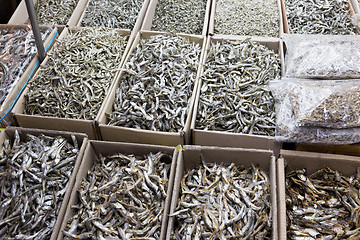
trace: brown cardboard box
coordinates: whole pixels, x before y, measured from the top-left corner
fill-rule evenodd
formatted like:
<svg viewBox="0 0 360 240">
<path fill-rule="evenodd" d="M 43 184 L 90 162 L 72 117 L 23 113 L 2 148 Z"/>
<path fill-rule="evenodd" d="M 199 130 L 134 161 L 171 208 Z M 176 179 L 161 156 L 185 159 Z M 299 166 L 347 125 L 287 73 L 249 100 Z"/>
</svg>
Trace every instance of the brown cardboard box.
<svg viewBox="0 0 360 240">
<path fill-rule="evenodd" d="M 321 153 L 325 153 L 338 154 L 345 155 L 360 156 L 360 143 L 355 143 L 357 144 L 337 145 L 332 145 L 312 144 L 296 144 L 296 150 L 299 151 L 317 152 Z"/>
<path fill-rule="evenodd" d="M 278 201 L 278 215 L 279 237 L 280 240 L 284 240 L 287 239 L 286 217 L 285 188 L 285 176 L 289 169 L 293 170 L 306 168 L 307 174 L 311 174 L 320 169 L 327 166 L 338 171 L 346 176 L 350 176 L 356 173 L 357 167 L 360 167 L 360 157 L 355 157 L 349 156 L 318 153 L 303 152 L 297 151 L 281 150 L 280 155 L 281 156 L 277 161 L 277 179 Z"/>
<path fill-rule="evenodd" d="M 12 16 L 9 21 L 8 24 L 25 24 L 29 19 L 29 18 L 25 2 L 25 0 L 22 0 L 20 3 Z M 86 2 L 86 0 L 79 0 L 79 1 L 67 23 L 68 26 L 75 26 L 79 19 L 82 11 L 85 6 Z M 34 7 L 37 1 L 38 0 L 33 0 L 34 5 Z"/>
<path fill-rule="evenodd" d="M 159 1 L 160 0 L 150 0 L 150 3 L 148 8 L 142 25 L 141 30 L 145 30 L 150 31 L 152 27 L 152 23 L 156 12 L 156 8 Z M 207 36 L 209 20 L 211 4 L 211 0 L 207 0 L 206 9 L 204 19 L 202 34 L 202 36 Z"/>
<path fill-rule="evenodd" d="M 192 144 L 197 145 L 209 146 L 230 147 L 265 149 L 270 149 L 274 151 L 275 156 L 278 156 L 281 147 L 281 143 L 275 142 L 274 137 L 235 133 L 231 133 L 216 131 L 209 131 L 196 129 L 196 120 L 198 109 L 202 80 L 200 76 L 195 100 L 195 104 L 191 121 L 191 134 Z M 259 37 L 251 37 L 251 41 L 257 42 L 273 50 L 280 55 L 282 72 L 284 67 L 283 48 L 282 42 L 280 39 Z M 247 39 L 247 37 L 235 36 L 222 36 L 218 35 L 207 39 L 206 50 L 203 59 L 202 67 L 200 75 L 204 72 L 206 59 L 210 47 L 210 43 L 220 42 L 224 40 L 241 41 Z"/>
<path fill-rule="evenodd" d="M 216 1 L 217 0 L 212 0 L 211 13 L 210 12 L 209 27 L 209 32 L 208 30 L 209 35 L 214 36 L 212 35 L 221 36 L 229 36 L 227 35 L 216 34 L 214 33 L 215 19 Z M 283 16 L 284 12 L 282 10 L 282 1 L 284 0 L 276 0 L 278 4 L 279 14 L 279 34 L 278 38 L 280 38 L 284 32 L 283 29 L 284 29 L 283 22 Z M 238 24 L 241 24 L 241 20 L 240 20 Z M 248 37 L 250 37 L 249 35 Z"/>
<path fill-rule="evenodd" d="M 25 87 L 27 83 L 31 78 L 34 74 L 39 66 L 39 59 L 37 53 L 25 70 L 21 77 L 8 95 L 3 103 L 0 108 L 0 119 L 4 118 L 0 122 L 0 127 L 6 127 L 6 126 L 14 123 L 13 117 L 10 112 L 18 97 L 21 93 Z M 50 49 L 54 41 L 53 40 L 57 37 L 58 33 L 58 29 L 53 27 L 53 30 L 48 37 L 44 42 L 44 46 L 45 50 Z M 19 25 L 1 24 L 0 29 L 25 29 L 29 27 L 28 25 Z M 40 26 L 40 30 L 43 29 L 50 28 L 50 26 Z"/>
<path fill-rule="evenodd" d="M 21 138 L 21 139 L 25 139 L 27 134 L 31 134 L 37 136 L 43 134 L 49 136 L 61 136 L 67 139 L 72 143 L 71 135 L 74 135 L 78 143 L 80 148 L 78 156 L 76 160 L 72 174 L 69 180 L 68 190 L 66 192 L 62 203 L 60 209 L 50 240 L 55 240 L 58 235 L 59 231 L 60 224 L 63 220 L 63 218 L 70 196 L 71 191 L 75 182 L 75 177 L 79 169 L 88 140 L 86 135 L 77 133 L 46 130 L 32 129 L 13 127 L 8 127 L 4 130 L 0 132 L 0 145 L 2 145 L 5 139 L 10 139 L 12 143 L 14 139 L 14 134 L 17 129 Z"/>
<path fill-rule="evenodd" d="M 108 156 L 117 153 L 141 155 L 149 154 L 151 152 L 155 153 L 161 151 L 169 155 L 173 156 L 172 160 L 167 192 L 167 197 L 165 202 L 164 215 L 167 217 L 170 206 L 172 190 L 174 180 L 176 165 L 176 161 L 178 153 L 175 147 L 170 147 L 151 145 L 138 144 L 124 143 L 106 142 L 100 141 L 89 141 L 83 157 L 82 163 L 76 177 L 76 181 L 71 194 L 61 226 L 61 230 L 59 233 L 58 240 L 63 239 L 64 236 L 62 230 L 64 230 L 66 227 L 68 219 L 74 215 L 75 213 L 71 206 L 75 205 L 79 202 L 77 189 L 80 187 L 83 178 L 87 177 L 87 173 L 92 167 L 97 154 L 101 154 L 104 156 Z M 162 220 L 160 240 L 163 240 L 166 234 L 167 222 L 164 216 Z"/>
<path fill-rule="evenodd" d="M 174 213 L 178 203 L 181 194 L 180 189 L 181 181 L 185 173 L 185 169 L 193 169 L 204 161 L 210 163 L 224 164 L 228 165 L 233 162 L 238 166 L 250 167 L 252 164 L 257 165 L 268 174 L 270 181 L 271 201 L 273 222 L 272 223 L 272 239 L 277 239 L 277 224 L 276 179 L 276 175 L 275 158 L 272 151 L 252 149 L 232 148 L 207 147 L 195 146 L 186 146 L 179 152 L 177 165 L 170 209 L 170 215 Z M 170 216 L 167 229 L 166 239 L 169 239 L 173 233 L 175 216 Z"/>
<path fill-rule="evenodd" d="M 155 131 L 146 130 L 122 127 L 106 125 L 108 123 L 107 114 L 111 113 L 115 96 L 116 89 L 121 82 L 124 71 L 121 71 L 115 82 L 114 86 L 108 94 L 105 105 L 97 120 L 101 134 L 102 140 L 111 141 L 128 142 L 163 145 L 170 146 L 175 146 L 179 144 L 186 144 L 188 140 L 191 118 L 198 81 L 201 65 L 201 63 L 198 68 L 197 75 L 197 79 L 194 85 L 194 89 L 188 110 L 188 114 L 183 131 L 175 133 Z M 137 35 L 134 41 L 125 61 L 126 62 L 131 58 L 131 54 L 140 40 L 140 38 L 148 39 L 150 36 L 158 34 L 167 34 L 160 32 L 140 31 Z M 205 44 L 205 36 L 178 34 L 196 43 L 199 43 L 202 48 L 202 52 L 200 58 L 200 64 L 203 56 Z"/>
<path fill-rule="evenodd" d="M 29 90 L 28 86 L 23 92 L 20 97 L 18 101 L 14 107 L 12 111 L 16 120 L 21 127 L 48 129 L 67 131 L 81 132 L 86 133 L 89 137 L 89 139 L 99 139 L 95 126 L 95 122 L 91 120 L 73 119 L 58 118 L 54 117 L 49 117 L 37 115 L 28 115 L 24 114 L 25 102 L 25 95 Z M 60 35 L 59 40 L 64 39 L 69 32 L 70 31 L 76 31 L 80 27 L 72 27 L 70 28 L 65 28 Z M 117 30 L 120 35 L 129 35 L 131 31 L 127 30 Z M 48 57 L 43 61 L 42 65 L 46 65 L 49 58 Z M 110 93 L 114 83 L 114 79 L 109 88 Z M 106 96 L 99 111 L 99 114 L 105 102 Z M 126 54 L 122 56 L 122 59 L 120 65 L 121 66 Z M 129 47 L 129 42 L 125 50 Z M 37 74 L 33 77 L 36 78 Z M 117 74 L 113 77 L 116 78 Z"/>
</svg>

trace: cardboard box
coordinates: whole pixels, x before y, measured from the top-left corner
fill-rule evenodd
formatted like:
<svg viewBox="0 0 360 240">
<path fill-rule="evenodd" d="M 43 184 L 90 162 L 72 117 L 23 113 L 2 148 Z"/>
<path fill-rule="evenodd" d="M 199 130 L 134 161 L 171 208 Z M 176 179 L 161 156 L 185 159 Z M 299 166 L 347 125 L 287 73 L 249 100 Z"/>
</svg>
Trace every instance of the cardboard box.
<svg viewBox="0 0 360 240">
<path fill-rule="evenodd" d="M 158 4 L 159 0 L 150 0 L 150 3 L 145 16 L 141 29 L 144 30 L 150 31 L 152 27 L 153 20 L 155 16 L 157 4 Z M 211 4 L 211 0 L 207 0 L 206 9 L 204 19 L 202 34 L 200 35 L 204 36 L 207 36 L 208 30 L 209 20 Z"/>
<path fill-rule="evenodd" d="M 279 237 L 280 240 L 284 240 L 287 239 L 286 212 L 286 205 L 285 201 L 286 197 L 285 188 L 285 175 L 289 170 L 293 170 L 306 168 L 308 176 L 317 170 L 321 169 L 327 166 L 338 171 L 346 176 L 350 176 L 356 173 L 357 167 L 360 167 L 360 157 L 355 157 L 349 156 L 318 153 L 303 152 L 297 151 L 282 150 L 280 154 L 281 157 L 277 160 L 277 178 L 278 200 L 278 215 Z"/>
<path fill-rule="evenodd" d="M 18 101 L 14 107 L 12 111 L 17 122 L 21 127 L 35 128 L 46 129 L 51 129 L 65 131 L 70 131 L 86 133 L 89 137 L 89 139 L 99 139 L 97 131 L 95 127 L 95 120 L 72 119 L 51 117 L 44 116 L 38 115 L 30 115 L 24 114 L 25 104 L 25 95 L 30 90 L 28 86 L 23 92 L 20 97 Z M 64 39 L 68 35 L 69 31 L 75 31 L 81 28 L 78 27 L 73 27 L 69 28 L 65 28 L 58 39 L 60 40 Z M 120 35 L 129 35 L 131 31 L 127 30 L 117 30 Z M 49 59 L 47 56 L 41 65 L 45 65 Z M 113 79 L 109 88 L 109 93 L 114 83 L 114 80 Z M 105 102 L 106 96 L 103 101 L 102 105 L 99 110 L 99 114 Z M 120 67 L 122 66 L 123 59 L 126 57 L 123 55 L 121 60 Z M 33 77 L 36 78 L 38 73 Z M 117 74 L 115 74 L 114 79 L 116 78 Z M 128 48 L 129 44 L 125 47 Z"/>
<path fill-rule="evenodd" d="M 142 156 L 151 152 L 154 153 L 161 151 L 166 154 L 172 155 L 172 160 L 167 192 L 167 197 L 165 201 L 164 216 L 167 216 L 170 206 L 172 190 L 174 180 L 176 165 L 176 161 L 178 153 L 175 147 L 170 147 L 150 145 L 137 144 L 125 143 L 105 142 L 101 141 L 90 141 L 84 153 L 82 163 L 76 177 L 76 181 L 71 194 L 63 220 L 61 224 L 61 230 L 59 233 L 58 240 L 63 239 L 63 231 L 66 227 L 68 219 L 74 215 L 75 211 L 70 207 L 79 203 L 78 193 L 77 190 L 81 185 L 82 179 L 86 177 L 88 172 L 92 167 L 96 158 L 96 155 L 100 153 L 104 156 L 109 156 L 118 153 L 128 154 L 132 154 Z M 163 217 L 161 227 L 161 231 L 160 240 L 163 240 L 166 234 L 167 222 L 165 217 Z"/>
<path fill-rule="evenodd" d="M 204 161 L 208 163 L 215 163 L 219 164 L 223 163 L 225 166 L 231 164 L 232 162 L 239 166 L 251 167 L 253 164 L 258 166 L 268 174 L 270 180 L 270 184 L 272 215 L 272 239 L 277 239 L 277 224 L 276 179 L 276 175 L 275 158 L 272 152 L 267 150 L 246 149 L 236 148 L 203 147 L 199 146 L 186 146 L 179 152 L 172 197 L 170 212 L 171 215 L 175 212 L 181 194 L 180 190 L 181 182 L 186 170 L 194 169 Z M 167 229 L 166 239 L 171 239 L 171 235 L 173 234 L 175 217 L 171 216 L 170 215 Z"/>
<path fill-rule="evenodd" d="M 39 66 L 39 59 L 37 53 L 29 64 L 20 78 L 8 95 L 5 100 L 2 104 L 0 108 L 0 127 L 6 127 L 7 125 L 14 124 L 14 120 L 10 112 L 16 101 L 28 82 L 34 74 Z M 46 51 L 51 48 L 52 44 L 54 43 L 54 39 L 58 36 L 58 29 L 53 27 L 53 30 L 44 42 L 44 47 Z M 0 30 L 7 29 L 27 29 L 30 27 L 27 25 L 18 25 L 0 24 Z M 51 26 L 40 26 L 40 30 L 44 29 L 51 28 Z"/>
<path fill-rule="evenodd" d="M 198 86 L 196 95 L 195 104 L 191 121 L 191 134 L 192 144 L 197 145 L 209 146 L 230 147 L 265 149 L 270 149 L 274 151 L 275 156 L 278 156 L 281 147 L 281 143 L 275 141 L 274 137 L 236 133 L 232 133 L 217 131 L 200 130 L 196 128 L 196 119 L 198 111 L 202 79 L 199 78 Z M 280 39 L 259 37 L 252 37 L 251 40 L 259 43 L 278 53 L 281 60 L 281 72 L 283 73 L 284 62 L 283 47 L 282 41 Z M 203 59 L 202 67 L 200 75 L 201 76 L 205 70 L 205 65 L 208 52 L 210 48 L 210 44 L 223 41 L 223 40 L 242 41 L 249 38 L 238 36 L 222 36 L 218 35 L 207 38 L 206 50 Z"/>
<path fill-rule="evenodd" d="M 71 135 L 74 135 L 78 143 L 80 149 L 72 173 L 70 180 L 69 178 L 69 183 L 68 188 L 64 196 L 56 222 L 50 239 L 55 240 L 58 235 L 59 231 L 60 224 L 63 220 L 63 218 L 70 196 L 71 191 L 75 182 L 75 177 L 79 169 L 88 140 L 86 135 L 77 133 L 46 130 L 32 129 L 13 127 L 8 127 L 4 130 L 0 132 L 0 145 L 2 145 L 5 139 L 10 139 L 12 143 L 15 137 L 14 135 L 16 130 L 18 131 L 20 136 L 23 141 L 28 133 L 37 136 L 43 134 L 49 136 L 61 136 L 67 139 L 72 143 Z"/>
<path fill-rule="evenodd" d="M 121 71 L 115 82 L 114 86 L 108 94 L 105 105 L 100 114 L 99 118 L 96 119 L 102 139 L 102 140 L 109 141 L 130 142 L 137 143 L 154 144 L 170 146 L 175 146 L 179 144 L 185 144 L 189 142 L 189 135 L 190 123 L 198 81 L 201 65 L 200 64 L 198 70 L 193 92 L 188 110 L 188 115 L 183 130 L 179 132 L 165 132 L 146 130 L 114 126 L 107 125 L 108 120 L 106 115 L 111 113 L 112 111 L 116 88 L 121 84 L 121 79 L 125 72 Z M 131 58 L 131 54 L 135 49 L 141 38 L 147 39 L 154 35 L 161 34 L 165 34 L 167 33 L 160 32 L 140 31 L 137 35 L 134 41 L 125 61 L 126 62 Z M 197 35 L 177 34 L 193 42 L 201 44 L 202 52 L 199 61 L 200 63 L 203 56 L 205 44 L 205 37 Z"/>
<path fill-rule="evenodd" d="M 25 0 L 22 0 L 13 14 L 8 23 L 9 24 L 24 24 L 28 22 L 29 18 L 26 6 Z M 79 0 L 79 1 L 66 25 L 71 26 L 75 26 L 78 21 L 79 21 L 80 15 L 86 3 L 86 0 Z M 33 0 L 34 6 L 38 0 Z M 59 25 L 65 25 L 63 24 L 56 24 L 56 26 Z"/>
<path fill-rule="evenodd" d="M 299 151 L 317 152 L 321 153 L 325 153 L 338 154 L 345 155 L 360 156 L 360 143 L 355 143 L 357 144 L 336 145 L 332 145 L 314 144 L 296 144 L 296 150 Z"/>
<path fill-rule="evenodd" d="M 230 35 L 215 34 L 214 29 L 215 23 L 216 5 L 216 0 L 212 0 L 211 13 L 210 12 L 209 27 L 209 32 L 208 30 L 209 35 L 214 36 L 212 35 L 221 36 L 228 36 Z M 279 36 L 276 38 L 280 38 L 284 32 L 283 20 L 283 16 L 284 12 L 282 10 L 282 1 L 284 0 L 276 0 L 278 5 L 279 17 Z M 241 18 L 238 23 L 239 24 L 241 24 Z"/>
</svg>

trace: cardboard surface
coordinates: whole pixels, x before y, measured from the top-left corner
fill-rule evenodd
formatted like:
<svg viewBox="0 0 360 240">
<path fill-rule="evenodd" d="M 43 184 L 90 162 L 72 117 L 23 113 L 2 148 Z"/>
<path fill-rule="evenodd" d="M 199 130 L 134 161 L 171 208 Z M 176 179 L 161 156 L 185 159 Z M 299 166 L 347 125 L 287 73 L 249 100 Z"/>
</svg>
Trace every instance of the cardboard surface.
<svg viewBox="0 0 360 240">
<path fill-rule="evenodd" d="M 286 240 L 286 205 L 285 201 L 286 197 L 285 188 L 285 176 L 287 172 L 293 170 L 306 168 L 308 176 L 314 172 L 327 166 L 338 171 L 346 176 L 350 176 L 356 173 L 357 168 L 360 167 L 360 158 L 351 156 L 317 153 L 303 152 L 297 151 L 281 150 L 280 155 L 281 156 L 277 161 L 277 176 L 278 202 L 279 216 L 278 214 L 279 238 L 281 240 Z"/>
<path fill-rule="evenodd" d="M 171 204 L 170 211 L 170 216 L 175 212 L 181 193 L 180 190 L 181 182 L 186 170 L 193 169 L 204 161 L 210 163 L 215 163 L 228 165 L 233 162 L 238 166 L 242 166 L 249 167 L 253 164 L 257 165 L 268 174 L 270 181 L 271 201 L 273 222 L 272 225 L 272 239 L 277 239 L 277 210 L 276 193 L 277 195 L 276 186 L 276 176 L 275 157 L 273 156 L 271 151 L 264 150 L 233 148 L 205 147 L 197 146 L 186 146 L 180 150 L 178 157 Z M 172 233 L 173 235 L 175 216 L 169 217 L 166 239 L 171 239 Z"/>
<path fill-rule="evenodd" d="M 322 153 L 338 154 L 345 155 L 360 156 L 360 145 L 358 142 L 357 144 L 337 145 L 330 145 L 310 144 L 296 144 L 296 150 L 299 151 L 317 152 Z"/>
<path fill-rule="evenodd" d="M 108 124 L 107 114 L 111 113 L 117 87 L 121 84 L 121 79 L 125 71 L 121 71 L 119 75 L 114 82 L 114 83 L 105 100 L 105 104 L 101 110 L 98 118 L 96 118 L 102 140 L 109 141 L 130 142 L 150 144 L 155 144 L 171 146 L 175 146 L 179 144 L 187 144 L 189 141 L 190 126 L 192 113 L 194 105 L 195 96 L 197 89 L 201 67 L 199 63 L 196 80 L 195 80 L 193 93 L 191 97 L 190 104 L 188 110 L 188 115 L 186 119 L 185 125 L 182 131 L 175 133 L 154 131 L 106 125 Z M 131 55 L 141 38 L 147 39 L 156 34 L 165 34 L 167 33 L 160 32 L 140 31 L 136 37 L 130 49 L 124 62 L 126 62 L 130 59 Z M 196 43 L 199 43 L 202 49 L 199 61 L 200 63 L 203 57 L 205 46 L 205 37 L 196 35 L 178 34 L 178 35 L 186 38 Z"/>
<path fill-rule="evenodd" d="M 26 134 L 31 134 L 37 136 L 41 134 L 49 136 L 62 136 L 71 141 L 71 135 L 74 135 L 77 140 L 80 149 L 77 158 L 75 162 L 74 168 L 68 184 L 68 188 L 64 196 L 56 222 L 50 240 L 55 240 L 57 237 L 60 229 L 60 225 L 63 220 L 64 214 L 69 201 L 71 191 L 75 182 L 75 177 L 79 169 L 88 140 L 86 134 L 81 134 L 69 132 L 63 132 L 47 130 L 32 129 L 13 127 L 7 127 L 6 129 L 0 132 L 0 145 L 2 145 L 5 139 L 10 139 L 12 142 L 14 139 L 14 134 L 17 129 L 22 140 L 26 137 Z"/>
<path fill-rule="evenodd" d="M 167 222 L 166 217 L 169 211 L 173 184 L 174 180 L 176 165 L 176 161 L 178 153 L 175 147 L 170 147 L 151 145 L 136 144 L 124 143 L 106 142 L 100 141 L 90 141 L 86 148 L 80 168 L 76 177 L 76 181 L 72 190 L 71 196 L 69 200 L 63 220 L 61 224 L 61 229 L 59 233 L 58 240 L 63 239 L 63 231 L 66 227 L 68 219 L 74 215 L 75 213 L 71 206 L 75 205 L 79 202 L 77 189 L 81 186 L 82 179 L 87 176 L 87 172 L 91 169 L 94 163 L 97 154 L 101 153 L 104 156 L 108 156 L 117 153 L 143 155 L 153 152 L 154 153 L 160 151 L 172 156 L 171 167 L 168 185 L 167 193 L 167 197 L 165 201 L 164 215 L 162 220 L 160 240 L 163 240 L 165 236 L 167 226 Z"/>
</svg>

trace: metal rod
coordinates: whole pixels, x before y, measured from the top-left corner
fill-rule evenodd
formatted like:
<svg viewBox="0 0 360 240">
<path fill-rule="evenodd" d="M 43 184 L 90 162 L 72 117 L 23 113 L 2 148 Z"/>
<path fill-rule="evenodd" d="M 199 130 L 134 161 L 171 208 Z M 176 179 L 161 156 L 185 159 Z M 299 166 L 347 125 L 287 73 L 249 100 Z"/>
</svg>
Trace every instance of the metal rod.
<svg viewBox="0 0 360 240">
<path fill-rule="evenodd" d="M 45 56 L 45 52 L 43 44 L 41 37 L 40 31 L 38 23 L 36 16 L 36 14 L 32 0 L 25 0 L 28 13 L 30 20 L 30 21 L 34 35 L 36 45 L 38 50 L 38 54 L 40 62 L 41 62 L 44 60 Z"/>
</svg>

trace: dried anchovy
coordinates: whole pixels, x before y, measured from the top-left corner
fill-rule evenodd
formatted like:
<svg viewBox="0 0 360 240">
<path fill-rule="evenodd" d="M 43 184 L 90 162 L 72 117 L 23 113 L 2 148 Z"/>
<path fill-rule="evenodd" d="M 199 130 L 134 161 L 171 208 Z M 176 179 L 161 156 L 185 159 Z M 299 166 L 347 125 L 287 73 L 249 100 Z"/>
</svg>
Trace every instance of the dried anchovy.
<svg viewBox="0 0 360 240">
<path fill-rule="evenodd" d="M 25 141 L 21 139 L 17 131 L 15 133 L 15 140 L 11 144 L 9 140 L 5 140 L 0 153 L 0 171 L 1 185 L 0 202 L 1 206 L 0 213 L 0 238 L 9 240 L 16 239 L 49 239 L 52 232 L 66 191 L 79 150 L 76 138 L 72 135 L 73 143 L 60 136 L 58 137 L 51 137 L 42 135 L 36 136 L 28 134 Z"/>
<path fill-rule="evenodd" d="M 280 60 L 278 55 L 264 46 L 253 42 L 247 39 L 241 42 L 235 42 L 225 41 L 222 43 L 213 43 L 210 48 L 205 65 L 205 71 L 202 77 L 202 82 L 199 106 L 196 122 L 196 129 L 213 130 L 241 133 L 264 135 L 274 135 L 275 125 L 274 101 L 268 86 L 268 81 L 280 78 Z"/>
<path fill-rule="evenodd" d="M 286 175 L 286 200 L 287 218 L 288 222 L 287 227 L 288 228 L 287 235 L 289 239 L 360 239 L 360 234 L 359 229 L 360 225 L 359 221 L 360 213 L 360 198 L 359 194 L 360 188 L 359 173 L 355 176 L 347 177 L 332 169 L 327 167 L 317 171 L 308 177 L 305 169 L 292 171 Z"/>
<path fill-rule="evenodd" d="M 154 17 L 152 25 L 152 31 L 161 31 L 179 33 L 195 34 L 200 35 L 202 34 L 206 9 L 206 0 L 159 0 Z"/>
<path fill-rule="evenodd" d="M 354 34 L 355 26 L 352 24 L 349 7 L 348 0 L 298 0 L 285 0 L 286 6 L 286 11 L 290 33 L 303 34 L 324 34 L 343 35 Z"/>
<path fill-rule="evenodd" d="M 0 31 L 0 105 L 2 105 L 8 95 L 20 79 L 22 75 L 34 57 L 37 52 L 35 42 L 32 31 L 29 29 L 4 29 Z M 49 28 L 45 30 L 42 30 L 41 34 L 42 40 L 45 40 L 50 34 L 53 29 Z"/>
<path fill-rule="evenodd" d="M 80 203 L 75 208 L 75 215 L 69 220 L 64 234 L 66 239 L 148 239 L 150 240 L 159 239 L 161 223 L 163 216 L 169 174 L 170 164 L 163 163 L 162 158 L 172 158 L 160 152 L 154 154 L 149 154 L 144 158 L 132 155 L 117 154 L 112 156 L 105 157 L 99 156 L 96 160 L 94 165 L 88 173 L 87 177 L 83 179 L 81 186 L 78 190 Z"/>
<path fill-rule="evenodd" d="M 270 239 L 272 222 L 271 218 L 270 187 L 268 176 L 265 172 L 258 168 L 253 166 L 249 168 L 238 167 L 233 164 L 227 167 L 215 164 L 204 163 L 197 168 L 187 171 L 181 181 L 181 195 L 176 212 L 171 215 L 175 217 L 175 231 L 172 236 L 172 239 Z"/>
<path fill-rule="evenodd" d="M 144 0 L 90 0 L 89 5 L 86 9 L 84 17 L 81 22 L 82 26 L 87 26 L 91 27 L 98 26 L 102 26 L 111 28 L 132 29 L 134 26 L 142 6 Z"/>
<path fill-rule="evenodd" d="M 279 37 L 279 23 L 280 19 L 278 3 L 276 0 L 217 0 L 216 3 L 215 15 L 214 32 L 217 34 L 240 35 L 251 36 L 258 36 Z"/>
<path fill-rule="evenodd" d="M 79 0 L 38 0 L 36 4 L 35 5 L 35 9 L 39 23 L 41 24 L 56 25 L 66 25 L 72 14 Z"/>
<path fill-rule="evenodd" d="M 122 36 L 115 29 L 101 28 L 82 28 L 79 30 L 70 30 L 69 34 L 63 39 L 57 41 L 52 50 L 48 55 L 49 59 L 45 66 L 40 68 L 36 77 L 29 84 L 29 91 L 25 96 L 25 113 L 32 115 L 39 115 L 63 118 L 67 118 L 86 119 L 91 120 L 95 119 L 103 100 L 114 77 L 119 68 L 120 61 L 128 40 L 128 36 Z"/>
<path fill-rule="evenodd" d="M 126 64 L 126 70 L 124 75 L 120 81 L 120 85 L 117 89 L 112 113 L 108 116 L 109 120 L 109 125 L 114 125 L 126 127 L 158 131 L 172 132 L 176 132 L 180 130 L 184 127 L 188 111 L 190 100 L 194 86 L 201 50 L 199 45 L 183 38 L 170 34 L 165 35 L 155 35 L 148 39 L 141 39 L 129 61 Z"/>
</svg>

